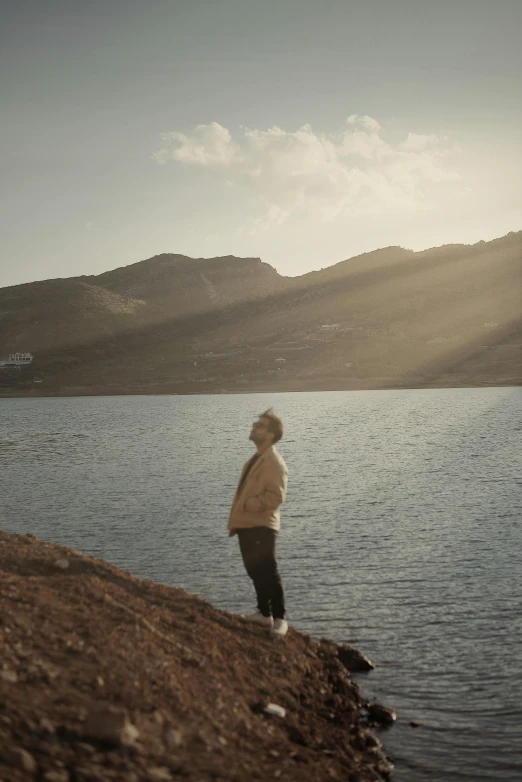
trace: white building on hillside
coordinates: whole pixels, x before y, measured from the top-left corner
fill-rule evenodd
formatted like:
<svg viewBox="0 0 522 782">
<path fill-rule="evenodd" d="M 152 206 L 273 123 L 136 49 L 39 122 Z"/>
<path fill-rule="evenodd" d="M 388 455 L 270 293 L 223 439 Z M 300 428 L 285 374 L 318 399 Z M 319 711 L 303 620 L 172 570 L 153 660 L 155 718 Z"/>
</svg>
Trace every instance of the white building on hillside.
<svg viewBox="0 0 522 782">
<path fill-rule="evenodd" d="M 29 364 L 33 361 L 34 357 L 31 353 L 24 353 L 16 352 L 18 353 L 9 354 L 9 358 L 6 360 L 0 360 L 0 366 L 24 366 Z"/>
</svg>

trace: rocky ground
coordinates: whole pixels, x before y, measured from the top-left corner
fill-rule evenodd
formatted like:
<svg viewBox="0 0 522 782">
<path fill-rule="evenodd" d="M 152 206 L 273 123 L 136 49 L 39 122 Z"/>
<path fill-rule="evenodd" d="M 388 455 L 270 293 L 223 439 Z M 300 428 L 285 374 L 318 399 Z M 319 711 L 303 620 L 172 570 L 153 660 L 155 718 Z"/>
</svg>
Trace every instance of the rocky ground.
<svg viewBox="0 0 522 782">
<path fill-rule="evenodd" d="M 104 782 L 109 779 L 127 782 L 286 780 L 365 782 L 389 779 L 391 768 L 375 729 L 393 721 L 393 713 L 366 702 L 348 672 L 364 668 L 368 661 L 352 649 L 313 639 L 291 629 L 285 640 L 273 641 L 265 632 L 215 608 L 184 591 L 136 578 L 104 562 L 29 536 L 0 534 L 0 782 Z"/>
</svg>

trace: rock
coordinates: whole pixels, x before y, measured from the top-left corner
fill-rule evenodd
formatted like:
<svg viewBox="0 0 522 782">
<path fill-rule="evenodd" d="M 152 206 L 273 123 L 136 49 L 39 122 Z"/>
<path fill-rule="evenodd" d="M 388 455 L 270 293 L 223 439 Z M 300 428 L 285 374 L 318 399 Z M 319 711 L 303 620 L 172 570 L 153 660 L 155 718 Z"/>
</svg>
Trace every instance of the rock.
<svg viewBox="0 0 522 782">
<path fill-rule="evenodd" d="M 363 743 L 367 748 L 374 749 L 382 749 L 382 743 L 378 737 L 373 734 L 370 730 L 363 730 L 361 733 L 361 738 Z"/>
<path fill-rule="evenodd" d="M 374 669 L 374 664 L 363 654 L 349 645 L 340 645 L 337 651 L 340 662 L 344 665 L 346 669 L 352 673 L 362 672 L 366 672 Z"/>
<path fill-rule="evenodd" d="M 129 722 L 127 715 L 125 711 L 105 702 L 96 702 L 92 707 L 86 719 L 84 729 L 84 737 L 109 744 L 114 745 L 122 744 L 126 745 L 133 744 L 139 736 L 139 732 L 136 727 Z"/>
<path fill-rule="evenodd" d="M 24 647 L 19 642 L 15 645 L 14 649 L 19 658 L 24 659 L 25 659 L 31 656 L 31 651 Z"/>
<path fill-rule="evenodd" d="M 34 661 L 26 666 L 24 670 L 27 681 L 35 681 L 42 680 L 51 683 L 59 676 L 59 670 L 45 661 L 36 658 Z"/>
<path fill-rule="evenodd" d="M 396 721 L 396 714 L 392 709 L 376 703 L 368 705 L 368 718 L 373 723 L 385 727 L 391 726 Z"/>
<path fill-rule="evenodd" d="M 12 749 L 7 749 L 3 754 L 3 760 L 12 766 L 32 774 L 36 773 L 38 767 L 35 759 L 29 752 L 21 748 L 16 747 Z"/>
<path fill-rule="evenodd" d="M 64 769 L 55 769 L 44 772 L 43 779 L 44 782 L 70 782 L 70 775 L 68 771 Z"/>
<path fill-rule="evenodd" d="M 380 775 L 380 779 L 389 779 L 392 772 L 394 768 L 393 762 L 387 758 L 381 758 L 377 765 L 376 764 L 375 769 Z"/>
<path fill-rule="evenodd" d="M 54 741 L 53 739 L 48 736 L 46 736 L 39 745 L 39 749 L 45 747 L 45 753 L 48 758 L 56 762 L 62 757 L 63 752 L 63 748 L 58 741 Z"/>
<path fill-rule="evenodd" d="M 152 713 L 151 717 L 154 722 L 161 726 L 165 725 L 166 718 L 164 713 L 160 710 L 156 710 Z"/>
<path fill-rule="evenodd" d="M 147 773 L 148 779 L 152 782 L 171 782 L 172 778 L 169 769 L 165 767 L 158 767 L 149 769 Z"/>
<path fill-rule="evenodd" d="M 40 719 L 39 725 L 40 729 L 46 732 L 46 733 L 53 734 L 55 733 L 55 727 L 53 723 L 48 719 L 44 717 Z"/>
<path fill-rule="evenodd" d="M 178 747 L 182 745 L 183 741 L 183 734 L 181 730 L 173 728 L 168 728 L 164 734 L 164 741 L 168 748 L 173 749 Z"/>
<path fill-rule="evenodd" d="M 135 743 L 138 739 L 140 734 L 137 728 L 131 723 L 127 722 L 125 726 L 122 734 L 121 743 L 125 745 L 131 745 Z"/>
<path fill-rule="evenodd" d="M 65 570 L 69 568 L 69 560 L 65 558 L 61 558 L 59 559 L 58 559 L 53 563 L 56 568 L 63 570 Z"/>
<path fill-rule="evenodd" d="M 284 708 L 276 704 L 272 703 L 268 703 L 263 709 L 263 713 L 273 716 L 277 716 L 281 718 L 285 718 L 286 712 Z"/>
<path fill-rule="evenodd" d="M 16 671 L 9 669 L 0 671 L 0 678 L 5 681 L 11 683 L 18 683 L 18 675 Z"/>
</svg>

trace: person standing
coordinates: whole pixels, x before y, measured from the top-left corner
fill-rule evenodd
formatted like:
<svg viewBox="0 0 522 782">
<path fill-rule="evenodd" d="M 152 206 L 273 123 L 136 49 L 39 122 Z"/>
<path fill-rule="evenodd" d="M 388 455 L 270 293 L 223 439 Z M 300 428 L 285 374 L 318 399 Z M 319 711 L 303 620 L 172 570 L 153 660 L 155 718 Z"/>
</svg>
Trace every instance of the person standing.
<svg viewBox="0 0 522 782">
<path fill-rule="evenodd" d="M 284 502 L 287 488 L 288 472 L 285 462 L 274 446 L 283 436 L 283 425 L 281 419 L 270 409 L 263 413 L 253 425 L 249 437 L 256 447 L 256 453 L 244 464 L 238 486 L 233 499 L 228 525 L 229 536 L 238 535 L 240 550 L 245 568 L 253 582 L 257 598 L 257 611 L 243 618 L 269 629 L 272 635 L 282 637 L 287 633 L 288 624 L 285 618 L 285 603 L 283 587 L 276 560 L 276 545 L 280 524 L 279 506 Z"/>
</svg>

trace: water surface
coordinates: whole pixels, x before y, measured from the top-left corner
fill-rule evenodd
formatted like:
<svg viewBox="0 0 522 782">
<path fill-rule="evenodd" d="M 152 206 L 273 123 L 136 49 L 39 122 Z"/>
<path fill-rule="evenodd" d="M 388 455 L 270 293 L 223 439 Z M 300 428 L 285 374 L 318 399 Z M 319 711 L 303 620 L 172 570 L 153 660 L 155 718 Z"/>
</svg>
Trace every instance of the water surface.
<svg viewBox="0 0 522 782">
<path fill-rule="evenodd" d="M 360 682 L 365 694 L 397 709 L 399 723 L 382 738 L 396 765 L 395 782 L 521 781 L 520 745 L 522 729 L 522 485 L 520 462 L 522 388 L 493 388 L 199 396 L 118 397 L 0 400 L 0 527 L 10 532 L 25 532 L 102 557 L 135 574 L 185 588 L 232 612 L 252 609 L 253 592 L 241 566 L 236 540 L 226 537 L 227 514 L 242 463 L 252 452 L 247 438 L 252 420 L 271 404 L 284 419 L 287 432 L 279 447 L 290 468 L 289 494 L 283 509 L 279 553 L 291 624 L 306 632 L 355 645 L 374 660 L 378 668 Z"/>
</svg>

